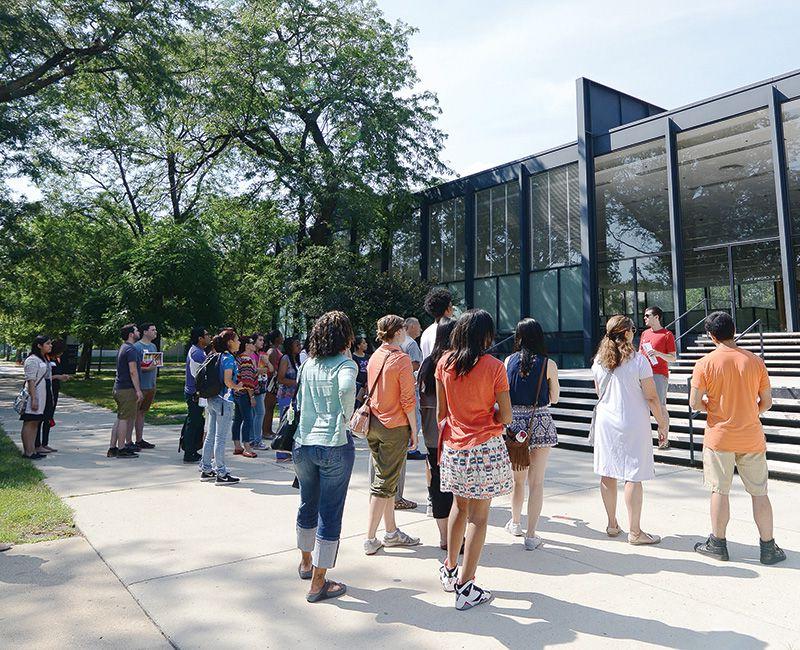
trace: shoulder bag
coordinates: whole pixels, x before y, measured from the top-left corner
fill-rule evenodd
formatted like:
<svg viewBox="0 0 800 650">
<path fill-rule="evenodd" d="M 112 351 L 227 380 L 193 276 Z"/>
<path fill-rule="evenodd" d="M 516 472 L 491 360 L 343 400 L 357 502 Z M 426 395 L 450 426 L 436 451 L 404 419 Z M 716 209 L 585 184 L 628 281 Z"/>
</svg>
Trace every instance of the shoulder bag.
<svg viewBox="0 0 800 650">
<path fill-rule="evenodd" d="M 19 392 L 14 401 L 13 408 L 16 413 L 21 416 L 25 414 L 27 409 L 28 401 L 30 397 L 27 386 L 29 380 L 25 380 L 22 387 Z M 35 390 L 38 386 L 47 374 L 46 368 L 45 371 L 41 377 L 35 382 Z"/>
<path fill-rule="evenodd" d="M 598 386 L 598 399 L 592 411 L 591 421 L 588 436 L 588 441 L 590 445 L 594 446 L 595 429 L 596 415 L 598 407 L 604 396 L 613 375 L 613 371 L 612 371 L 605 375 L 605 381 L 600 383 Z"/>
<path fill-rule="evenodd" d="M 297 390 L 294 398 L 281 417 L 275 437 L 272 441 L 271 446 L 273 450 L 290 453 L 292 452 L 294 444 L 294 438 L 299 424 L 300 416 L 300 410 L 297 405 L 297 397 L 301 389 L 302 366 L 298 369 Z"/>
<path fill-rule="evenodd" d="M 390 350 L 385 357 L 378 374 L 371 388 L 365 397 L 363 403 L 359 408 L 355 410 L 349 421 L 349 428 L 353 436 L 360 438 L 366 438 L 369 428 L 371 413 L 370 401 L 373 393 L 378 383 L 388 359 L 392 353 Z"/>
<path fill-rule="evenodd" d="M 531 413 L 528 418 L 527 429 L 524 436 L 518 436 L 520 432 L 516 434 L 507 428 L 507 432 L 505 437 L 505 441 L 511 462 L 514 471 L 521 471 L 527 469 L 530 464 L 530 455 L 529 446 L 532 433 L 533 419 L 532 415 L 538 407 L 537 403 L 544 378 L 546 374 L 548 365 L 548 358 L 545 356 L 534 396 L 534 406 Z M 522 437 L 522 441 L 518 438 Z"/>
</svg>

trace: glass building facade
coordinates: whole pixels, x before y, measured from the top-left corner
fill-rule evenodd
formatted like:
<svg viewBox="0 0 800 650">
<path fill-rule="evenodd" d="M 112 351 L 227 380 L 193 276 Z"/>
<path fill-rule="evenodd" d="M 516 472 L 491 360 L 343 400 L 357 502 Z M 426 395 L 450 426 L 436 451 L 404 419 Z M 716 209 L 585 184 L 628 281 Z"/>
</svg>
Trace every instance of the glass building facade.
<svg viewBox="0 0 800 650">
<path fill-rule="evenodd" d="M 798 318 L 800 259 L 800 70 L 678 109 L 667 110 L 583 78 L 577 80 L 577 141 L 432 188 L 420 194 L 421 275 L 430 281 L 450 287 L 463 307 L 482 307 L 494 316 L 500 339 L 512 331 L 519 318 L 531 315 L 543 325 L 551 352 L 566 368 L 587 365 L 609 316 L 627 313 L 641 329 L 645 307 L 660 305 L 670 326 L 687 344 L 707 309 L 727 309 L 734 317 L 740 332 L 759 320 L 766 332 L 800 330 Z"/>
</svg>

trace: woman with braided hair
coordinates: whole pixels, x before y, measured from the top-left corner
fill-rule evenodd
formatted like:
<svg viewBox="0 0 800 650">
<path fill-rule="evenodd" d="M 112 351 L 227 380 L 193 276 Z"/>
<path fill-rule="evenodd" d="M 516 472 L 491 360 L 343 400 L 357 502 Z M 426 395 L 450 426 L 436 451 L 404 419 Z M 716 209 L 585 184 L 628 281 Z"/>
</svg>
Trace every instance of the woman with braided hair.
<svg viewBox="0 0 800 650">
<path fill-rule="evenodd" d="M 617 314 L 608 320 L 605 333 L 594 360 L 592 371 L 599 400 L 594 414 L 591 434 L 594 439 L 594 471 L 601 476 L 601 494 L 608 517 L 606 532 L 612 538 L 622 533 L 616 517 L 617 480 L 625 481 L 624 495 L 629 519 L 628 542 L 634 545 L 657 544 L 662 539 L 641 530 L 640 521 L 643 497 L 642 481 L 655 477 L 650 416 L 651 411 L 657 422 L 659 441 L 665 439 L 668 431 L 668 417 L 662 407 L 655 387 L 651 365 L 647 358 L 635 350 L 632 343 L 636 328 L 629 317 Z"/>
</svg>

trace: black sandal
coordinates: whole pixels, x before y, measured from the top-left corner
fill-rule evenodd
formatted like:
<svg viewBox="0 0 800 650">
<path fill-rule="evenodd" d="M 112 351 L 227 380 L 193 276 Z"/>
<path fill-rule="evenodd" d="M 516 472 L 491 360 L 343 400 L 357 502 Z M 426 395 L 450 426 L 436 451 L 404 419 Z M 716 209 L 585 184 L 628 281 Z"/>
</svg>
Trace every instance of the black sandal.
<svg viewBox="0 0 800 650">
<path fill-rule="evenodd" d="M 336 598 L 345 594 L 346 592 L 346 585 L 340 583 L 337 589 L 332 589 L 334 582 L 326 580 L 321 590 L 313 595 L 309 593 L 306 597 L 306 600 L 310 603 Z"/>
<path fill-rule="evenodd" d="M 313 572 L 313 568 L 306 571 L 302 570 L 302 564 L 298 566 L 298 571 L 299 577 L 303 580 L 311 580 Z"/>
</svg>

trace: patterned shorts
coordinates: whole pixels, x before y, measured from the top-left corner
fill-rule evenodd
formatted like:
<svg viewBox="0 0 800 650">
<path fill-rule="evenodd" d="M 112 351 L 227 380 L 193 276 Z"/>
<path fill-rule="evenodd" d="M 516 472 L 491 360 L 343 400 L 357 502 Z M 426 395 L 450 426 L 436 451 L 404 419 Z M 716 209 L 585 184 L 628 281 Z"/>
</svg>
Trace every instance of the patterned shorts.
<svg viewBox="0 0 800 650">
<path fill-rule="evenodd" d="M 515 434 L 520 431 L 530 432 L 529 445 L 531 449 L 556 446 L 558 441 L 556 427 L 548 407 L 542 407 L 535 409 L 525 406 L 512 406 L 512 423 L 508 426 L 509 430 Z"/>
<path fill-rule="evenodd" d="M 446 442 L 442 445 L 440 465 L 440 483 L 442 492 L 450 492 L 459 497 L 477 499 L 489 499 L 511 493 L 513 486 L 513 475 L 507 450 L 502 436 L 495 436 L 485 443 L 469 449 L 455 449 L 448 447 Z"/>
</svg>

